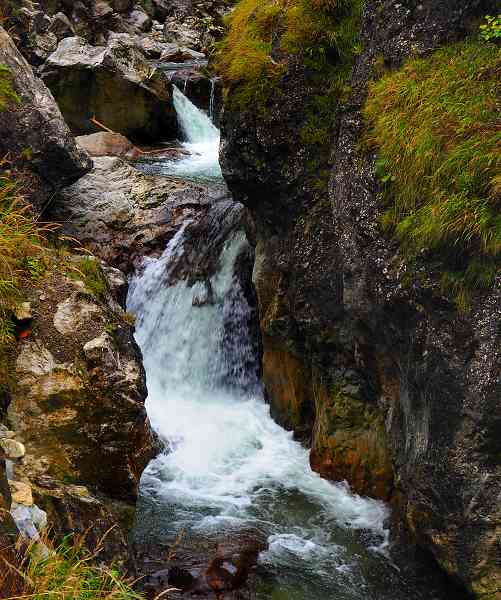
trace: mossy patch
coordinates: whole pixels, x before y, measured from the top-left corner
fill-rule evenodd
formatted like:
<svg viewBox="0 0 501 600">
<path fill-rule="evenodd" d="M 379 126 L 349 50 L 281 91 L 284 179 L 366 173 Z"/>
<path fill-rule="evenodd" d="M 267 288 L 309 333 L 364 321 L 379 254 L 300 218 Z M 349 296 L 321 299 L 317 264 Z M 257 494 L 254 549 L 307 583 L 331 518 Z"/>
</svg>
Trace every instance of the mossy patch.
<svg viewBox="0 0 501 600">
<path fill-rule="evenodd" d="M 0 112 L 6 109 L 10 103 L 14 103 L 19 104 L 21 100 L 14 90 L 12 84 L 12 76 L 9 68 L 5 64 L 0 64 Z"/>
<path fill-rule="evenodd" d="M 453 292 L 459 305 L 466 309 L 471 289 L 491 287 L 498 267 L 501 248 L 501 134 L 497 101 L 500 92 L 501 58 L 499 46 L 476 39 L 469 40 L 442 48 L 429 57 L 409 60 L 400 70 L 387 74 L 371 85 L 364 113 L 367 123 L 366 143 L 378 152 L 377 171 L 384 188 L 383 195 L 386 209 L 382 224 L 396 236 L 412 256 L 428 250 L 441 266 L 443 288 Z"/>
<path fill-rule="evenodd" d="M 344 80 L 354 56 L 358 50 L 358 32 L 361 7 L 360 0 L 247 0 L 241 0 L 229 17 L 227 38 L 221 43 L 217 64 L 227 91 L 227 103 L 233 109 L 262 111 L 265 104 L 273 92 L 279 79 L 287 73 L 289 60 L 297 57 L 314 73 L 326 75 L 327 70 L 331 73 L 330 82 L 339 91 L 339 79 Z M 313 124 L 305 132 L 305 136 L 311 136 Z M 334 66 L 336 73 L 331 72 Z"/>
</svg>

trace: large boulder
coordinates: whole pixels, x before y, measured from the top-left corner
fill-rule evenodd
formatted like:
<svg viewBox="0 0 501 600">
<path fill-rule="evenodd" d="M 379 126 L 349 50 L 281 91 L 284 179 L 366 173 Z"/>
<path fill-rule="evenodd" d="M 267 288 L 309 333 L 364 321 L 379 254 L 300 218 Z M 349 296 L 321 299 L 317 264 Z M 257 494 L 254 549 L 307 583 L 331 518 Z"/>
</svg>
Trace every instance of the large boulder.
<svg viewBox="0 0 501 600">
<path fill-rule="evenodd" d="M 8 72 L 4 77 L 9 80 L 17 97 L 12 99 L 4 110 L 0 110 L 0 155 L 4 157 L 8 152 L 12 157 L 23 154 L 30 157 L 30 167 L 52 187 L 59 188 L 76 180 L 91 168 L 92 162 L 86 153 L 77 146 L 51 93 L 40 79 L 35 77 L 31 67 L 22 56 L 5 30 L 0 27 L 0 64 L 7 66 Z"/>
<path fill-rule="evenodd" d="M 90 121 L 93 117 L 114 131 L 132 139 L 146 142 L 175 137 L 177 130 L 177 120 L 172 103 L 171 86 L 167 76 L 150 65 L 128 34 L 115 34 L 110 36 L 107 46 L 90 46 L 81 37 L 63 38 L 54 54 L 50 55 L 43 69 L 42 77 L 53 93 L 67 122 L 74 133 L 80 135 L 94 133 L 99 129 Z"/>
<path fill-rule="evenodd" d="M 157 450 L 156 440 L 150 428 L 144 405 L 146 394 L 145 375 L 139 350 L 134 340 L 132 322 L 119 303 L 127 286 L 126 279 L 119 271 L 101 265 L 96 258 L 55 254 L 48 256 L 46 271 L 36 285 L 30 284 L 24 291 L 31 307 L 32 318 L 22 322 L 23 332 L 14 366 L 16 385 L 12 386 L 9 419 L 26 451 L 15 471 L 17 478 L 35 482 L 46 476 L 67 483 L 85 486 L 108 497 L 132 503 L 136 498 L 139 480 L 142 472 Z"/>
<path fill-rule="evenodd" d="M 129 272 L 145 253 L 162 253 L 167 242 L 179 228 L 184 220 L 208 209 L 213 202 L 226 194 L 226 190 L 182 181 L 170 178 L 145 175 L 118 158 L 103 157 L 94 159 L 95 166 L 92 171 L 73 185 L 62 190 L 51 206 L 51 217 L 64 224 L 64 232 L 68 235 L 74 237 L 109 263 Z"/>
</svg>

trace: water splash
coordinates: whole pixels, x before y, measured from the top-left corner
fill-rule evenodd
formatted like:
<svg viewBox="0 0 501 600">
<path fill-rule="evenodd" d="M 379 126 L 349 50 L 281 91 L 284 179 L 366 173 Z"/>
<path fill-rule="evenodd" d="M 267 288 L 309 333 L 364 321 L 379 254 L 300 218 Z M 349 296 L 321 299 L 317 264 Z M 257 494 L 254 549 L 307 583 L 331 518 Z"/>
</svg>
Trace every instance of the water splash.
<svg viewBox="0 0 501 600">
<path fill-rule="evenodd" d="M 128 306 L 138 317 L 137 338 L 143 352 L 149 394 L 146 408 L 155 429 L 169 443 L 170 451 L 155 459 L 143 477 L 142 491 L 155 499 L 160 512 L 155 518 L 155 530 L 168 513 L 164 527 L 173 533 L 184 529 L 192 537 L 205 539 L 216 532 L 253 527 L 269 538 L 270 548 L 260 559 L 263 567 L 286 581 L 281 583 L 282 589 L 296 589 L 291 598 L 314 599 L 343 590 L 342 598 L 352 599 L 366 597 L 359 593 L 366 586 L 358 561 L 367 549 L 353 538 L 353 531 L 369 531 L 381 544 L 388 536 L 383 524 L 388 513 L 384 504 L 352 494 L 346 485 L 329 483 L 310 470 L 308 451 L 272 420 L 253 371 L 246 368 L 251 350 L 246 316 L 250 308 L 236 278 L 235 262 L 247 243 L 242 233 L 233 234 L 223 247 L 216 273 L 210 278 L 211 300 L 201 303 L 197 300 L 206 294 L 206 283 L 198 282 L 190 287 L 185 280 L 166 286 L 166 274 L 170 265 L 182 256 L 185 230 L 180 230 L 159 260 L 147 260 L 144 271 L 131 282 Z M 225 324 L 229 318 L 238 323 L 232 344 L 224 344 Z M 228 385 L 229 367 L 232 374 Z"/>
<path fill-rule="evenodd" d="M 185 157 L 174 160 L 158 159 L 150 159 L 138 161 L 138 167 L 147 174 L 164 175 L 170 175 L 189 180 L 208 182 L 222 182 L 222 175 L 219 160 L 219 154 L 220 132 L 207 115 L 196 107 L 174 84 L 173 91 L 174 106 L 177 114 L 179 127 L 184 139 L 181 146 L 190 153 Z"/>
</svg>

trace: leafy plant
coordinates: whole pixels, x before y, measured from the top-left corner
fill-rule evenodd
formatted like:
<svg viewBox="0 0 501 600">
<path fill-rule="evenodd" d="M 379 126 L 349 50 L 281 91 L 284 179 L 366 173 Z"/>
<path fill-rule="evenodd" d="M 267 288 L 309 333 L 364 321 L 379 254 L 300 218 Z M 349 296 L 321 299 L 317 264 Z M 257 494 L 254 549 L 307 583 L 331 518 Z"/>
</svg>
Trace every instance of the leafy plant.
<svg viewBox="0 0 501 600">
<path fill-rule="evenodd" d="M 486 41 L 496 41 L 501 39 L 501 14 L 495 17 L 487 15 L 485 18 L 485 23 L 480 25 L 480 37 Z"/>
</svg>

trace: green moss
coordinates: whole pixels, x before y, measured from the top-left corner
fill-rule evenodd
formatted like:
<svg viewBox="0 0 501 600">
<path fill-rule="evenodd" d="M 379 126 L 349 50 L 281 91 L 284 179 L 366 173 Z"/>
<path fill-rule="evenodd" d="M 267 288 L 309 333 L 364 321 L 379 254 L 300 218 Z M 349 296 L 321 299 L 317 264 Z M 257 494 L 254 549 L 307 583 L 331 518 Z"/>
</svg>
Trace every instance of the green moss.
<svg viewBox="0 0 501 600">
<path fill-rule="evenodd" d="M 265 103 L 273 92 L 279 79 L 287 72 L 289 58 L 298 56 L 309 70 L 325 76 L 327 71 L 337 79 L 332 69 L 334 65 L 345 75 L 354 55 L 358 50 L 358 31 L 362 0 L 241 0 L 228 18 L 229 29 L 227 37 L 221 44 L 217 65 L 225 84 L 229 105 L 236 109 L 263 111 Z M 312 121 L 304 130 L 304 137 L 322 140 L 325 135 L 324 125 Z"/>
<path fill-rule="evenodd" d="M 10 70 L 6 65 L 0 63 L 0 111 L 5 110 L 11 102 L 18 104 L 20 103 L 20 99 L 14 90 L 12 86 L 12 78 Z"/>
<path fill-rule="evenodd" d="M 371 86 L 364 112 L 368 126 L 366 141 L 378 154 L 377 171 L 384 188 L 383 199 L 387 206 L 382 224 L 395 235 L 411 255 L 430 250 L 440 263 L 443 272 L 442 283 L 444 290 L 452 291 L 461 307 L 467 308 L 469 289 L 491 287 L 498 266 L 501 247 L 501 178 L 500 174 L 501 142 L 496 99 L 499 93 L 501 59 L 499 47 L 474 39 L 440 49 L 430 57 L 409 60 L 399 71 L 387 74 Z"/>
</svg>

